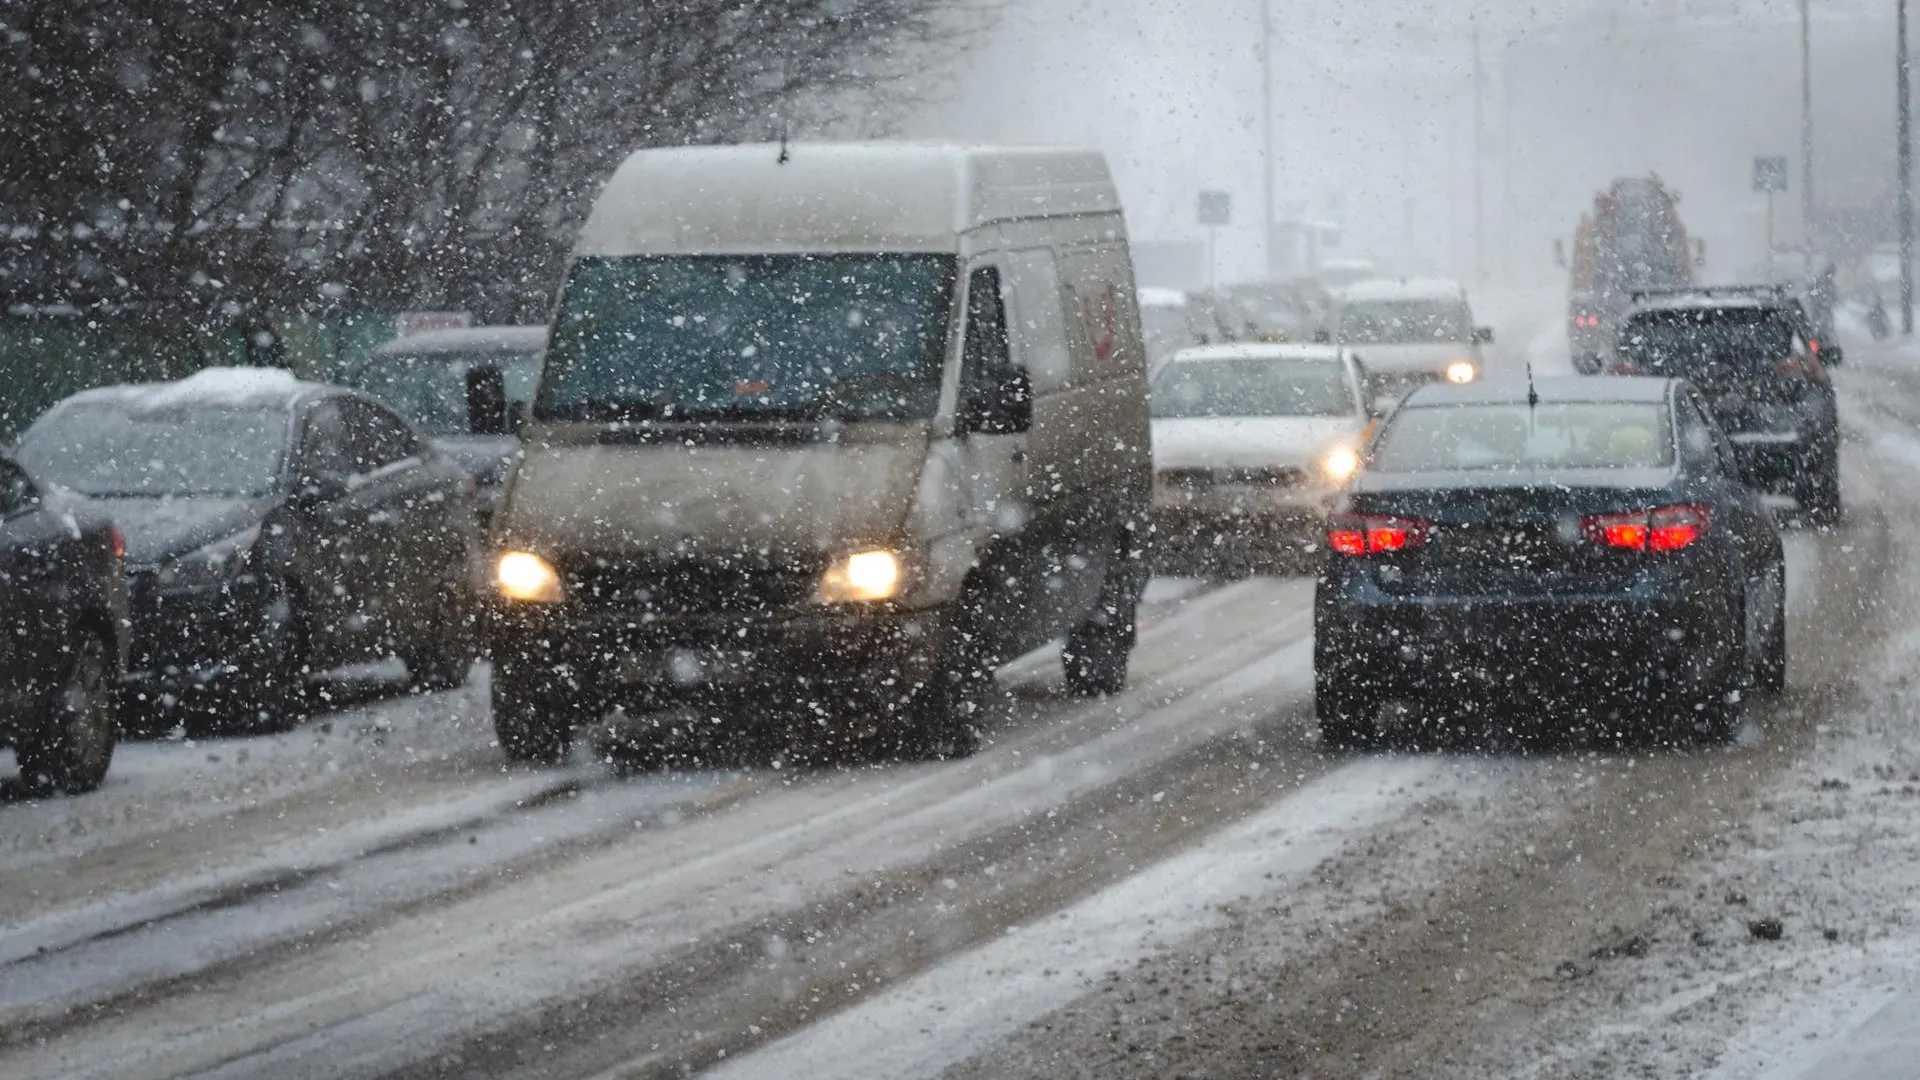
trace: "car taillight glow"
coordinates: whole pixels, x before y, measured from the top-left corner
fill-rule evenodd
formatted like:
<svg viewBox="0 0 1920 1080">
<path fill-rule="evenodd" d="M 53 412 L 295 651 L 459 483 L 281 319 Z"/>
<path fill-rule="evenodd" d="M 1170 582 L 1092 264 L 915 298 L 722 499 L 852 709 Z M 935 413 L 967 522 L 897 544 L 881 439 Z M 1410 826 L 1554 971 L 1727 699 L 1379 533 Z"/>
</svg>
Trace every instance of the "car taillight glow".
<svg viewBox="0 0 1920 1080">
<path fill-rule="evenodd" d="M 1349 556 L 1402 552 L 1419 546 L 1426 538 L 1430 525 L 1425 520 L 1366 514 L 1338 514 L 1329 519 L 1328 546 L 1336 553 Z"/>
<path fill-rule="evenodd" d="M 126 552 L 126 541 L 123 533 L 117 525 L 109 526 L 109 534 L 110 546 L 113 556 L 117 559 L 124 559 Z"/>
<path fill-rule="evenodd" d="M 1705 507 L 1694 505 L 1673 505 L 1649 510 L 1588 516 L 1582 520 L 1583 531 L 1592 542 L 1609 548 L 1658 552 L 1676 551 L 1690 546 L 1708 531 L 1709 513 Z"/>
</svg>

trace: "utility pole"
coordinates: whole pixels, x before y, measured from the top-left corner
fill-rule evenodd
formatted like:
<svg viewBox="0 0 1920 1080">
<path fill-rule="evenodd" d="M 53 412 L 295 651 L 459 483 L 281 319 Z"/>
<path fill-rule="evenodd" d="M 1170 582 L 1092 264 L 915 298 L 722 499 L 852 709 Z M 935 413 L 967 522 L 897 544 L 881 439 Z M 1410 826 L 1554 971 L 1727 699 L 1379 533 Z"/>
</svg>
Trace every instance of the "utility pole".
<svg viewBox="0 0 1920 1080">
<path fill-rule="evenodd" d="M 1475 18 L 1472 27 L 1472 110 L 1474 229 L 1474 276 L 1477 284 L 1484 285 L 1487 280 L 1484 255 L 1486 230 L 1484 188 L 1485 154 L 1483 116 L 1483 96 L 1484 72 L 1481 53 L 1481 31 Z"/>
<path fill-rule="evenodd" d="M 1802 99 L 1801 142 L 1802 183 L 1801 190 L 1803 243 L 1810 258 L 1815 250 L 1816 221 L 1816 207 L 1814 183 L 1814 142 L 1813 135 L 1810 0 L 1800 0 L 1801 36 L 1801 95 Z"/>
<path fill-rule="evenodd" d="M 1903 335 L 1912 336 L 1914 329 L 1914 255 L 1912 106 L 1908 27 L 1908 0 L 1897 0 L 1897 102 L 1898 174 L 1896 202 L 1899 222 L 1901 270 L 1901 302 Z"/>
<path fill-rule="evenodd" d="M 1276 273 L 1276 173 L 1274 119 L 1273 55 L 1273 33 L 1271 13 L 1271 0 L 1259 0 L 1261 7 L 1261 40 L 1264 160 L 1264 195 L 1261 219 L 1266 230 L 1262 248 L 1266 253 L 1268 277 Z"/>
</svg>

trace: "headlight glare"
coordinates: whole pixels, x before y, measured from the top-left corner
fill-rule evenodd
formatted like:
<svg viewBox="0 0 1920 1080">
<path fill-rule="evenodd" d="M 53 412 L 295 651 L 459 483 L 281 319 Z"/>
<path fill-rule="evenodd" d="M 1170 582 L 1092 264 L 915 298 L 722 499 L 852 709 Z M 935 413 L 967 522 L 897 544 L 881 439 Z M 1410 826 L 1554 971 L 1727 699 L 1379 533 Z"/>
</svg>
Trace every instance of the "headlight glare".
<svg viewBox="0 0 1920 1080">
<path fill-rule="evenodd" d="M 1474 381 L 1478 374 L 1476 366 L 1470 361 L 1460 360 L 1447 365 L 1445 376 L 1448 381 L 1455 384 L 1465 384 Z"/>
<path fill-rule="evenodd" d="M 498 592 L 507 599 L 535 603 L 558 603 L 563 597 L 563 590 L 558 573 L 546 559 L 536 554 L 522 551 L 508 551 L 501 554 L 496 565 L 495 581 Z"/>
<path fill-rule="evenodd" d="M 881 548 L 853 553 L 835 561 L 822 576 L 816 596 L 820 603 L 878 602 L 896 598 L 904 585 L 905 571 L 901 558 L 893 552 Z"/>
<path fill-rule="evenodd" d="M 1358 453 L 1350 446 L 1335 446 L 1323 454 L 1320 460 L 1321 469 L 1327 478 L 1336 483 L 1343 483 L 1359 470 L 1360 460 Z"/>
</svg>

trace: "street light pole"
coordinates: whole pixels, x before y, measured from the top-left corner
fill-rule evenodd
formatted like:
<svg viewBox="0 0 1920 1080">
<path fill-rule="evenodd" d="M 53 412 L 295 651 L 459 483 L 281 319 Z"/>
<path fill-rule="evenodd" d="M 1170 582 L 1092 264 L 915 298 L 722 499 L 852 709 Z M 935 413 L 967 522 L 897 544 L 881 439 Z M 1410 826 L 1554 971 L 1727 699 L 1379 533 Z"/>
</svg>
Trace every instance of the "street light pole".
<svg viewBox="0 0 1920 1080">
<path fill-rule="evenodd" d="M 1486 280 L 1485 251 L 1486 226 L 1484 189 L 1485 155 L 1483 116 L 1483 94 L 1484 72 L 1481 51 L 1481 32 L 1476 19 L 1472 29 L 1472 106 L 1473 152 L 1472 168 L 1474 209 L 1474 276 L 1477 284 L 1484 285 Z"/>
<path fill-rule="evenodd" d="M 1273 37 L 1271 11 L 1271 0 L 1259 0 L 1261 7 L 1261 39 L 1264 159 L 1263 180 L 1264 195 L 1262 220 L 1266 229 L 1262 248 L 1266 253 L 1269 277 L 1275 275 L 1279 270 L 1276 257 L 1276 204 L 1273 63 Z"/>
<path fill-rule="evenodd" d="M 1800 0 L 1802 87 L 1801 147 L 1802 175 L 1801 191 L 1803 243 L 1810 257 L 1815 246 L 1814 142 L 1813 135 L 1810 5 L 1810 0 Z"/>
<path fill-rule="evenodd" d="M 1897 0 L 1897 103 L 1898 173 L 1896 200 L 1900 239 L 1902 328 L 1905 335 L 1912 336 L 1914 329 L 1914 284 L 1913 158 L 1910 69 L 1907 0 Z"/>
</svg>

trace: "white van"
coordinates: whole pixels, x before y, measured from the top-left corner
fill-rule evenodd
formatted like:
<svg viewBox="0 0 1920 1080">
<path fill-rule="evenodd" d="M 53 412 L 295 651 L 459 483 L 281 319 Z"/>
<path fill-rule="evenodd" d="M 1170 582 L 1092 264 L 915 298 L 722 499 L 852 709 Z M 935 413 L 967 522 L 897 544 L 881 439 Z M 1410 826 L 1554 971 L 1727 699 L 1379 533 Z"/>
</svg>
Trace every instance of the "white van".
<svg viewBox="0 0 1920 1080">
<path fill-rule="evenodd" d="M 558 309 L 524 447 L 499 516 L 493 713 L 507 755 L 546 761 L 562 756 L 576 728 L 617 705 L 642 710 L 688 699 L 786 702 L 828 717 L 847 740 L 876 735 L 893 749 L 923 756 L 965 755 L 976 746 L 975 714 L 996 664 L 1064 635 L 1068 688 L 1088 695 L 1122 688 L 1145 576 L 1151 469 L 1144 352 L 1124 223 L 1105 161 L 1094 151 L 903 144 L 796 144 L 649 150 L 631 155 L 610 180 L 581 233 Z M 716 714 L 746 724 L 754 708 Z"/>
<path fill-rule="evenodd" d="M 1476 326 L 1464 287 L 1448 279 L 1382 279 L 1352 283 L 1334 294 L 1331 340 L 1358 353 L 1375 393 L 1396 398 L 1421 383 L 1435 381 L 1466 383 L 1481 378 L 1486 368 L 1481 346 L 1493 342 L 1493 330 Z"/>
</svg>

